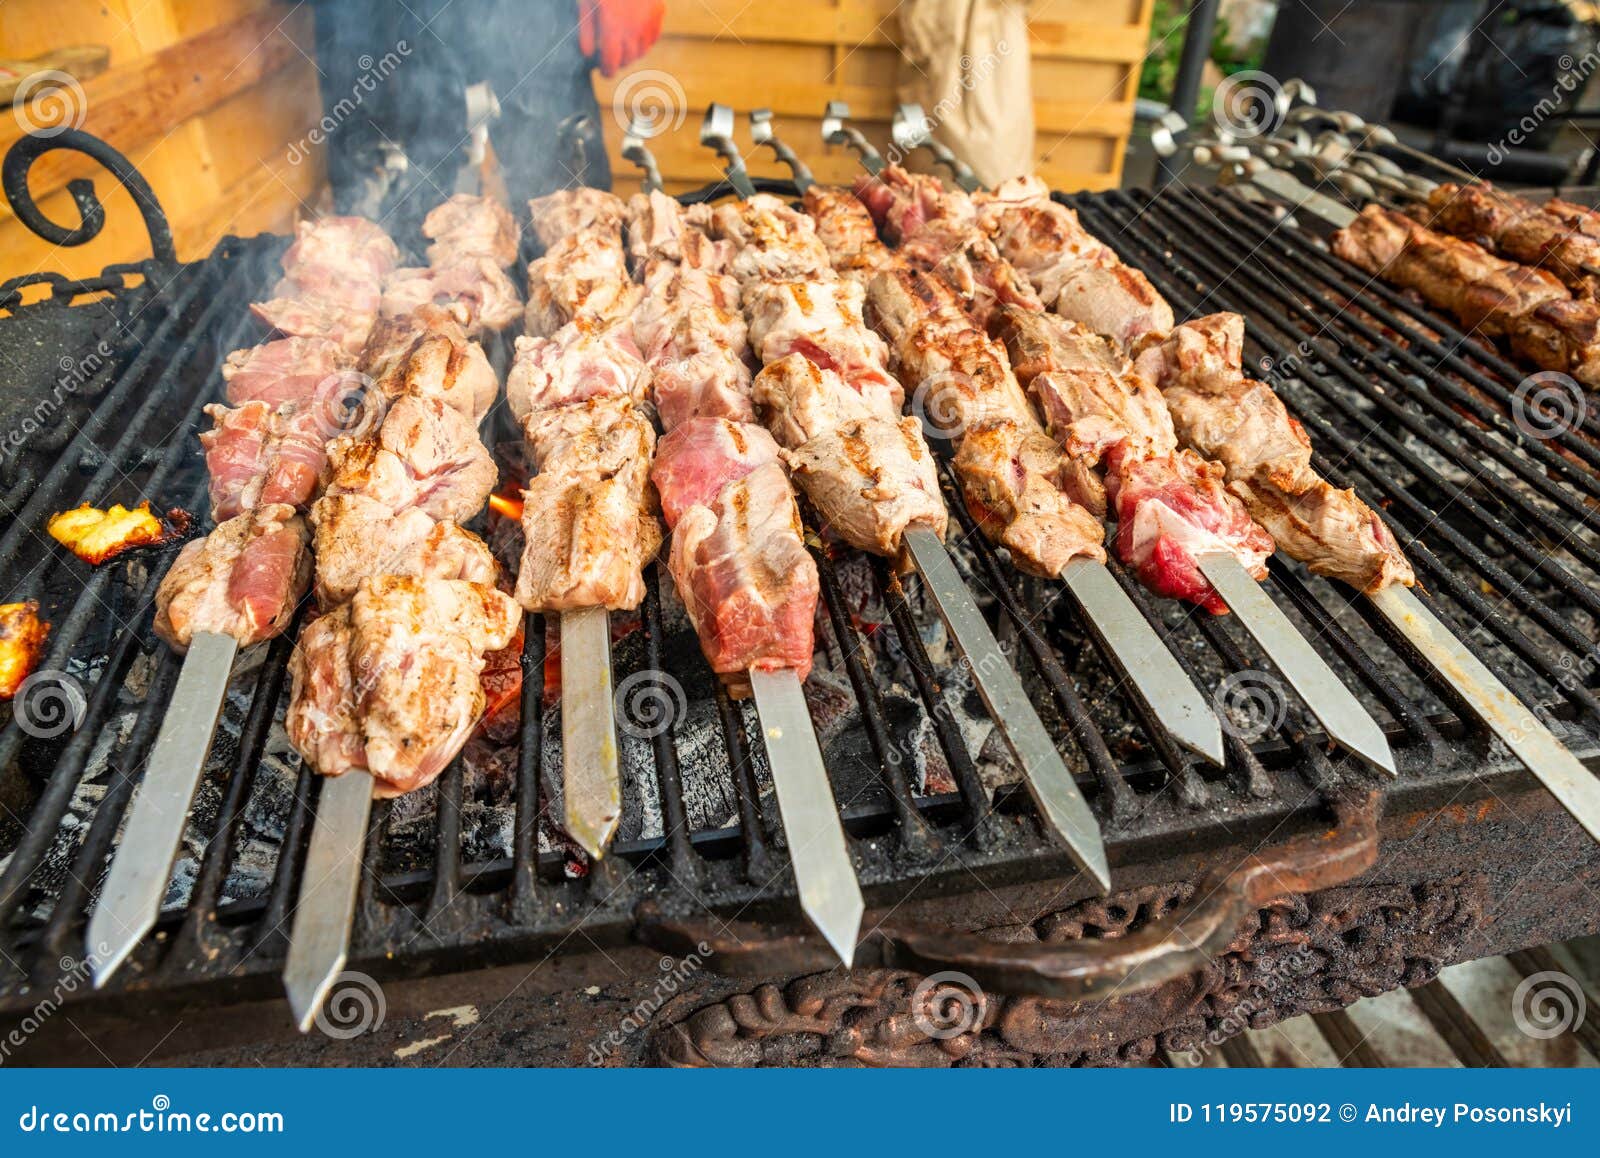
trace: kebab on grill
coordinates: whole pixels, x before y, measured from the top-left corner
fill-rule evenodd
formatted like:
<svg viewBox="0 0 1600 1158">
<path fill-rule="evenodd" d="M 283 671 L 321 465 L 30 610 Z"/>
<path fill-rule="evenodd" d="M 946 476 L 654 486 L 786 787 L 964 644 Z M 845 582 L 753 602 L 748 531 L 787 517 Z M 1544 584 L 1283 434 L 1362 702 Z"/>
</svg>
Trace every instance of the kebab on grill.
<svg viewBox="0 0 1600 1158">
<path fill-rule="evenodd" d="M 1600 216 L 1587 208 L 1553 198 L 1541 204 L 1502 191 L 1486 183 L 1464 186 L 1446 182 L 1431 189 L 1425 202 L 1413 211 L 1423 225 L 1483 246 L 1510 260 L 1543 269 L 1555 275 L 1575 296 L 1594 299 L 1600 280 L 1593 271 L 1600 270 Z"/>
<path fill-rule="evenodd" d="M 488 652 L 508 646 L 521 622 L 515 602 L 495 588 L 499 568 L 485 544 L 461 525 L 481 510 L 496 482 L 497 471 L 476 430 L 499 388 L 482 349 L 466 335 L 468 327 L 483 328 L 478 296 L 452 301 L 440 283 L 409 315 L 386 317 L 373 328 L 357 364 L 365 386 L 352 427 L 329 442 L 321 495 L 311 508 L 320 615 L 303 630 L 289 665 L 292 683 L 286 729 L 297 750 L 323 775 L 369 772 L 377 797 L 395 796 L 424 786 L 448 766 L 485 710 L 486 698 L 479 681 Z M 489 200 L 457 197 L 428 215 L 423 231 L 435 239 L 428 256 L 439 269 L 461 269 L 471 257 L 494 262 L 514 256 L 516 241 L 505 210 Z M 416 283 L 417 270 L 400 270 L 385 285 L 385 306 L 399 300 L 389 292 L 395 279 Z M 444 213 L 451 229 L 431 228 Z"/>
<path fill-rule="evenodd" d="M 1187 472 L 1195 494 L 1203 493 L 1216 463 L 1224 469 L 1228 490 L 1286 554 L 1306 564 L 1315 573 L 1342 579 L 1365 592 L 1414 581 L 1413 573 L 1383 521 L 1351 490 L 1337 490 L 1312 469 L 1310 440 L 1269 386 L 1242 374 L 1242 318 L 1224 313 L 1173 327 L 1171 308 L 1143 275 L 1122 263 L 1110 249 L 1089 236 L 1070 209 L 1053 201 L 1036 177 L 1009 181 L 979 203 L 981 224 L 1003 252 L 1027 255 L 1029 274 L 1042 286 L 1061 286 L 1052 303 L 1055 312 L 1136 355 L 1135 372 L 1160 391 L 1178 441 L 1207 462 L 1206 473 Z M 1099 295 L 1087 292 L 1075 266 L 1097 270 L 1091 282 L 1106 289 Z M 1218 339 L 1237 334 L 1232 345 Z M 1053 390 L 1058 404 L 1068 396 Z"/>
<path fill-rule="evenodd" d="M 834 243 L 833 261 L 853 285 L 868 277 L 867 304 L 874 328 L 887 342 L 902 381 L 918 384 L 913 406 L 957 445 L 954 467 L 971 513 L 988 536 L 1010 550 L 1015 565 L 1027 572 L 1054 578 L 1076 557 L 1104 562 L 1103 533 L 1097 516 L 1104 511 L 1104 493 L 1097 480 L 1069 465 L 1037 423 L 1007 363 L 1003 349 L 982 333 L 942 282 L 911 269 L 902 258 L 871 238 L 873 221 L 846 191 L 814 186 L 806 192 L 806 208 L 819 221 L 818 233 Z M 962 247 L 963 261 L 951 276 L 994 309 L 999 300 L 981 286 L 1016 284 L 999 270 L 997 256 L 976 242 Z M 908 206 L 898 220 L 909 228 L 915 212 Z"/>
<path fill-rule="evenodd" d="M 1391 284 L 1417 292 L 1429 304 L 1454 314 L 1463 326 L 1492 338 L 1504 338 L 1514 354 L 1539 368 L 1566 373 L 1589 388 L 1600 387 L 1600 302 L 1573 299 L 1560 280 L 1547 271 L 1505 260 L 1468 241 L 1435 232 L 1400 213 L 1377 205 L 1368 205 L 1352 223 L 1334 234 L 1330 243 L 1335 254 Z"/>
</svg>

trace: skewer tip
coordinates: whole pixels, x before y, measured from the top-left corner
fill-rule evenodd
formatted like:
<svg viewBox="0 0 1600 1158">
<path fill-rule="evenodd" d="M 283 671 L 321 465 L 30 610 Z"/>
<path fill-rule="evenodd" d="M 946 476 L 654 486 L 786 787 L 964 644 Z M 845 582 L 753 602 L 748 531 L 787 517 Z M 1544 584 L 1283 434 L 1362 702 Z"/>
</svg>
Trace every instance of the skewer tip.
<svg viewBox="0 0 1600 1158">
<path fill-rule="evenodd" d="M 833 889 L 809 895 L 803 891 L 801 898 L 802 907 L 807 916 L 838 956 L 842 964 L 847 968 L 852 966 L 865 910 L 864 901 L 858 889 Z"/>
</svg>

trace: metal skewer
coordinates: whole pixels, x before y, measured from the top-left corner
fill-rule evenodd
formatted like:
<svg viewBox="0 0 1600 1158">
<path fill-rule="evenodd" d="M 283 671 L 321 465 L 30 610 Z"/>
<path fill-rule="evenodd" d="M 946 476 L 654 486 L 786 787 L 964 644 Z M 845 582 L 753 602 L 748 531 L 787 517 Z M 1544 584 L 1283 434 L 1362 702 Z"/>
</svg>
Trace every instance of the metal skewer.
<svg viewBox="0 0 1600 1158">
<path fill-rule="evenodd" d="M 560 613 L 561 641 L 562 776 L 565 830 L 596 860 L 601 859 L 621 820 L 621 783 L 614 703 L 609 613 L 604 606 Z"/>
<path fill-rule="evenodd" d="M 1046 827 L 1058 835 L 1075 861 L 1094 878 L 1102 891 L 1110 891 L 1109 869 L 1098 826 L 1074 780 L 1023 689 L 1016 674 L 951 561 L 946 548 L 937 535 L 926 529 L 909 529 L 903 537 L 904 547 L 918 568 L 939 613 L 970 664 L 976 684 L 999 731 L 1016 758 Z M 732 110 L 714 104 L 702 129 L 701 142 L 726 157 L 733 144 L 712 127 L 724 123 L 717 110 L 722 109 L 731 121 Z"/>
<path fill-rule="evenodd" d="M 633 117 L 621 142 L 621 156 L 632 162 L 644 172 L 642 187 L 645 192 L 660 190 L 663 185 L 663 179 L 655 158 L 645 143 L 655 132 L 654 126 L 642 118 Z"/>
<path fill-rule="evenodd" d="M 347 963 L 373 795 L 373 779 L 366 771 L 351 771 L 337 777 L 321 777 L 318 810 L 310 838 L 302 884 L 294 916 L 283 979 L 295 1021 L 301 1032 L 309 1032 L 326 998 Z"/>
<path fill-rule="evenodd" d="M 831 145 L 847 145 L 855 151 L 863 167 L 873 176 L 879 176 L 886 166 L 882 157 L 860 131 L 847 123 L 850 116 L 850 110 L 847 102 L 836 100 L 828 102 L 821 126 L 823 141 Z"/>
<path fill-rule="evenodd" d="M 852 964 L 865 904 L 849 854 L 833 791 L 824 765 L 800 679 L 792 669 L 772 670 L 750 669 L 749 674 L 802 909 L 847 967 Z"/>
<path fill-rule="evenodd" d="M 157 921 L 198 783 L 207 761 L 239 645 L 232 636 L 199 631 L 193 637 L 154 746 L 102 893 L 88 924 L 94 987 L 103 987 Z"/>
<path fill-rule="evenodd" d="M 934 139 L 929 121 L 921 105 L 916 103 L 903 103 L 898 105 L 892 121 L 892 137 L 897 147 L 908 153 L 920 148 L 926 148 L 938 163 L 948 170 L 957 184 L 969 194 L 983 189 L 982 183 L 971 168 L 946 146 Z"/>
</svg>

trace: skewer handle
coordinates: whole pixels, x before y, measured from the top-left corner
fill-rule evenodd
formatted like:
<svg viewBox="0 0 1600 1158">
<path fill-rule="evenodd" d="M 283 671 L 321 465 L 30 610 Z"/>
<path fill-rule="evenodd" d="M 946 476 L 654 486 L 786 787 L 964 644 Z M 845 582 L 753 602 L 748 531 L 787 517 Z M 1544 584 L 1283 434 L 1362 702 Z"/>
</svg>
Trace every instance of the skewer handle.
<svg viewBox="0 0 1600 1158">
<path fill-rule="evenodd" d="M 295 1020 L 302 1032 L 309 1032 L 324 1001 L 347 963 L 373 795 L 373 779 L 365 771 L 354 771 L 322 780 L 315 826 L 310 840 L 283 978 Z"/>
<path fill-rule="evenodd" d="M 239 645 L 232 636 L 201 631 L 193 637 L 154 746 L 103 891 L 89 924 L 87 940 L 95 987 L 103 986 L 157 921 L 194 795 L 207 761 Z"/>
</svg>

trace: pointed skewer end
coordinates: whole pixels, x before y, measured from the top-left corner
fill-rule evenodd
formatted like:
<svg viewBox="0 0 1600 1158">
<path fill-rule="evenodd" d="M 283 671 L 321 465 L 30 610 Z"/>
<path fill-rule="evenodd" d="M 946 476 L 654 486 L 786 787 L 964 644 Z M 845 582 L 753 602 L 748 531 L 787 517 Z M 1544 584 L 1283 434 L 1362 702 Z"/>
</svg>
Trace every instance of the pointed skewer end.
<svg viewBox="0 0 1600 1158">
<path fill-rule="evenodd" d="M 284 980 L 287 994 L 296 1025 L 301 1033 L 309 1033 L 334 983 L 343 971 L 348 955 L 340 954 L 324 971 L 287 969 Z"/>
</svg>

